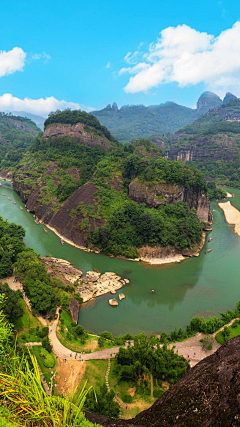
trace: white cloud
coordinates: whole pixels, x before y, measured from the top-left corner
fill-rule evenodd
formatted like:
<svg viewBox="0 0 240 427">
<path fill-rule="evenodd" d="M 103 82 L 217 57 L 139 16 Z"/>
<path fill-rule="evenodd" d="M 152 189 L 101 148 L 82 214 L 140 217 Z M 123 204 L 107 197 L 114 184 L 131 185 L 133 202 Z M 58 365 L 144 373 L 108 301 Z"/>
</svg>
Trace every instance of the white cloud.
<svg viewBox="0 0 240 427">
<path fill-rule="evenodd" d="M 176 27 L 169 27 L 161 31 L 160 36 L 156 43 L 152 43 L 149 47 L 148 52 L 142 55 L 142 60 L 132 67 L 125 68 L 120 70 L 119 74 L 126 72 L 135 75 L 129 78 L 128 84 L 124 89 L 128 93 L 144 92 L 161 84 L 177 82 L 181 88 L 190 85 L 195 85 L 203 81 L 209 89 L 214 89 L 220 92 L 224 92 L 234 86 L 234 93 L 240 92 L 240 23 L 238 20 L 232 28 L 225 30 L 216 38 L 212 35 L 205 32 L 200 32 L 193 29 L 186 25 L 180 25 Z M 126 56 L 126 63 L 131 57 L 130 51 Z"/>
<path fill-rule="evenodd" d="M 120 75 L 126 73 L 133 74 L 137 74 L 135 73 L 143 69 L 148 67 L 148 64 L 144 62 L 138 64 L 133 67 L 126 67 L 121 69 L 118 74 Z"/>
<path fill-rule="evenodd" d="M 110 68 L 110 64 L 111 65 L 109 61 L 106 66 L 106 68 Z"/>
<path fill-rule="evenodd" d="M 10 94 L 4 93 L 0 98 L 0 111 L 4 112 L 4 111 L 8 110 L 13 111 L 23 111 L 42 116 L 43 117 L 47 117 L 50 112 L 58 109 L 62 110 L 67 108 L 76 109 L 81 109 L 88 112 L 95 110 L 91 107 L 87 107 L 81 104 L 70 102 L 63 100 L 60 101 L 54 98 L 53 96 L 51 97 L 36 99 L 32 99 L 28 98 L 20 99 Z"/>
<path fill-rule="evenodd" d="M 50 55 L 45 53 L 46 52 L 43 52 L 39 54 L 35 53 L 32 57 L 33 61 L 34 60 L 44 59 L 44 63 L 46 63 L 50 58 L 51 60 L 51 56 Z"/>
<path fill-rule="evenodd" d="M 18 47 L 14 47 L 13 49 L 7 52 L 5 51 L 0 51 L 0 77 L 11 74 L 17 71 L 22 71 L 25 64 L 26 54 L 22 49 Z"/>
</svg>

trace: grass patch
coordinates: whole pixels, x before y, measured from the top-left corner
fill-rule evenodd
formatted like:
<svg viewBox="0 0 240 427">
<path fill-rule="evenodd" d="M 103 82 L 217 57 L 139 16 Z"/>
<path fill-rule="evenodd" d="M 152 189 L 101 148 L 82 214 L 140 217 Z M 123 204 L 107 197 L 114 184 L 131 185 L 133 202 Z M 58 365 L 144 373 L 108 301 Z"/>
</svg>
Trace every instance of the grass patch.
<svg viewBox="0 0 240 427">
<path fill-rule="evenodd" d="M 240 324 L 238 323 L 237 327 L 233 328 L 235 327 L 229 326 L 228 329 L 230 330 L 230 334 L 226 341 L 224 339 L 222 331 L 216 334 L 216 339 L 219 344 L 223 345 L 224 343 L 232 338 L 237 336 L 240 335 Z"/>
<path fill-rule="evenodd" d="M 52 376 L 51 372 L 52 370 L 55 374 L 56 368 L 56 361 L 54 353 L 51 353 L 51 354 L 54 358 L 55 362 L 55 366 L 52 368 L 48 368 L 43 364 L 43 360 L 41 356 L 40 357 L 41 346 L 33 346 L 32 349 L 33 353 L 36 357 L 38 364 L 46 380 L 47 384 L 49 383 L 50 379 Z"/>
<path fill-rule="evenodd" d="M 23 310 L 23 315 L 16 320 L 15 327 L 17 331 L 19 340 L 21 342 L 40 342 L 41 338 L 36 335 L 36 328 L 38 325 L 40 329 L 42 328 L 42 324 L 40 322 L 32 313 L 27 306 L 24 300 L 20 300 Z M 22 336 L 26 336 L 26 339 L 23 339 Z"/>
<path fill-rule="evenodd" d="M 105 377 L 108 365 L 108 361 L 106 360 L 92 360 L 88 361 L 85 361 L 86 365 L 86 367 L 84 375 L 80 382 L 78 388 L 78 392 L 82 388 L 85 382 L 87 381 L 87 389 L 91 386 L 93 386 L 97 392 L 98 391 L 99 391 L 101 386 L 102 387 L 105 383 Z"/>
</svg>

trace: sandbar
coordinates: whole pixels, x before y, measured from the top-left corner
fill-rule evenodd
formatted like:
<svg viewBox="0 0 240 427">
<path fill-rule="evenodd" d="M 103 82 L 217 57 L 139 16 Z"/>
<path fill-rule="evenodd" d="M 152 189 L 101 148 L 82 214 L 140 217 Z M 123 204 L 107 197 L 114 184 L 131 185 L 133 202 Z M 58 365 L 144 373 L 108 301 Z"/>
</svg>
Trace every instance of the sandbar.
<svg viewBox="0 0 240 427">
<path fill-rule="evenodd" d="M 231 193 L 227 192 L 227 196 L 225 197 L 229 198 L 233 197 Z"/>
<path fill-rule="evenodd" d="M 234 207 L 232 206 L 230 201 L 227 202 L 218 204 L 221 209 L 223 210 L 225 217 L 227 223 L 233 225 L 234 225 L 234 231 L 239 237 L 240 235 L 240 211 L 239 211 Z"/>
</svg>

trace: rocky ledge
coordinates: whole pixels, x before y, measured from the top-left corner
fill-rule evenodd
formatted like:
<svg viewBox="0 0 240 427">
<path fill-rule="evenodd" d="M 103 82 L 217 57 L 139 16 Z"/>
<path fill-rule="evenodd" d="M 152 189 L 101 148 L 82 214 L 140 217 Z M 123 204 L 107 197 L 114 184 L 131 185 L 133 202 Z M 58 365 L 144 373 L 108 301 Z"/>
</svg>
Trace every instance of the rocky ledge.
<svg viewBox="0 0 240 427">
<path fill-rule="evenodd" d="M 51 257 L 47 257 L 39 259 L 43 263 L 44 263 L 51 277 L 51 278 L 56 277 L 57 277 L 62 281 L 64 285 L 72 285 L 76 283 L 81 277 L 83 273 L 82 270 L 75 267 L 69 262 L 65 260 Z"/>
<path fill-rule="evenodd" d="M 169 246 L 165 247 L 159 245 L 154 247 L 148 246 L 143 247 L 139 249 L 140 257 L 141 257 L 141 261 L 146 262 L 153 265 L 161 264 L 174 263 L 180 262 L 186 259 L 186 258 L 199 256 L 199 254 L 205 243 L 206 235 L 203 231 L 201 241 L 193 247 L 189 249 L 181 250 L 173 246 Z"/>
<path fill-rule="evenodd" d="M 113 293 L 117 290 L 130 283 L 129 279 L 125 279 L 120 276 L 116 274 L 111 272 L 107 272 L 103 274 L 94 271 L 90 271 L 78 282 L 79 284 L 77 290 L 80 294 L 83 299 L 83 302 L 86 302 L 91 299 L 109 292 Z"/>
<path fill-rule="evenodd" d="M 92 271 L 88 271 L 83 277 L 83 271 L 80 269 L 72 265 L 69 261 L 61 259 L 50 257 L 46 257 L 44 258 L 40 258 L 40 261 L 45 264 L 49 273 L 51 278 L 58 277 L 62 281 L 64 285 L 77 285 L 76 292 L 80 292 L 79 293 L 83 300 L 83 302 L 87 302 L 91 299 L 109 292 L 114 293 L 125 285 L 130 284 L 130 281 L 112 272 L 106 272 L 102 274 L 100 272 Z"/>
</svg>

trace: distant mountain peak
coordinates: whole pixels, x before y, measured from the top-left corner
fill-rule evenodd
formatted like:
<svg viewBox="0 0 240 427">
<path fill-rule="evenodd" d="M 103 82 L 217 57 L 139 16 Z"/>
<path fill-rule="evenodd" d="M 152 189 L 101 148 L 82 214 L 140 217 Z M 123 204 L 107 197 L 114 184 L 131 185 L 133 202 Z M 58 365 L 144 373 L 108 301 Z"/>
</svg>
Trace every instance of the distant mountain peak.
<svg viewBox="0 0 240 427">
<path fill-rule="evenodd" d="M 226 103 L 232 100 L 238 99 L 237 98 L 237 97 L 231 93 L 229 92 L 227 92 L 223 100 L 223 103 Z"/>
<path fill-rule="evenodd" d="M 197 108 L 198 110 L 202 108 L 202 107 L 206 107 L 213 108 L 218 106 L 222 104 L 222 101 L 219 96 L 212 92 L 208 91 L 202 93 L 197 102 Z"/>
</svg>

